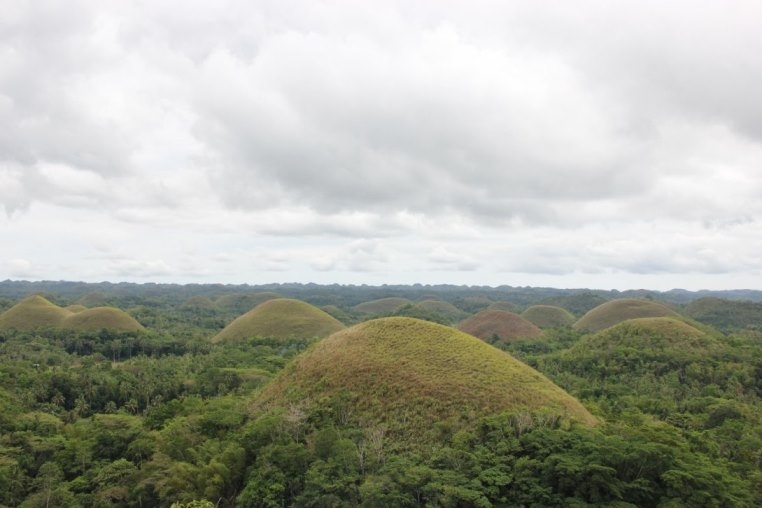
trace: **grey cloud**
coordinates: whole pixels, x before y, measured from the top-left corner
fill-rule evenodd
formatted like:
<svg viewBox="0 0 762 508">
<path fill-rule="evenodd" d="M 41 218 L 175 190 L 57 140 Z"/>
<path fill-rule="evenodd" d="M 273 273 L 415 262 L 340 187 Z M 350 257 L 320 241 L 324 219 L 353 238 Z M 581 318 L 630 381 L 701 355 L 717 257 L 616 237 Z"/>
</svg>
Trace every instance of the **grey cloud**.
<svg viewBox="0 0 762 508">
<path fill-rule="evenodd" d="M 336 251 L 317 256 L 311 260 L 310 265 L 314 270 L 322 271 L 374 272 L 383 268 L 389 260 L 389 255 L 377 240 L 362 240 L 355 240 L 343 246 Z"/>
<path fill-rule="evenodd" d="M 630 150 L 627 140 L 616 139 L 602 108 L 584 92 L 584 84 L 562 63 L 546 59 L 538 63 L 471 46 L 446 30 L 425 35 L 431 40 L 402 54 L 389 54 L 379 43 L 291 33 L 272 39 L 253 61 L 241 61 L 226 53 L 215 54 L 206 62 L 197 101 L 205 113 L 196 133 L 223 157 L 218 185 L 232 206 L 261 206 L 260 200 L 242 201 L 242 194 L 273 190 L 272 195 L 286 202 L 305 203 L 320 210 L 397 209 L 434 212 L 452 208 L 481 215 L 514 213 L 516 201 L 540 198 L 583 199 L 603 193 L 628 194 L 648 185 L 648 172 L 619 171 L 621 150 Z"/>
<path fill-rule="evenodd" d="M 108 55 L 103 53 L 94 37 L 95 13 L 86 2 L 76 1 L 64 4 L 53 2 L 25 2 L 0 28 L 0 134 L 0 160 L 10 161 L 27 166 L 40 162 L 60 163 L 110 174 L 125 170 L 131 148 L 119 134 L 119 126 L 100 115 L 98 98 L 102 96 L 93 77 L 109 70 Z"/>
</svg>

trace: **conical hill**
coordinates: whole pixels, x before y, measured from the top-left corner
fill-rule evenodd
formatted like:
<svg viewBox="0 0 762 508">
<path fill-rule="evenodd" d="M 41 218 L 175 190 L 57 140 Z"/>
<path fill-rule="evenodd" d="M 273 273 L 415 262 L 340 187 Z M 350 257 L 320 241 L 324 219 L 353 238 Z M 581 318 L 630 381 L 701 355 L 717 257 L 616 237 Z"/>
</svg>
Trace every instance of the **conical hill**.
<svg viewBox="0 0 762 508">
<path fill-rule="evenodd" d="M 609 301 L 594 308 L 581 317 L 573 326 L 575 329 L 596 332 L 630 319 L 650 317 L 679 317 L 677 313 L 662 304 L 653 301 L 628 298 Z"/>
<path fill-rule="evenodd" d="M 713 345 L 717 342 L 706 333 L 683 321 L 672 317 L 655 317 L 651 318 L 639 318 L 627 320 L 589 336 L 584 337 L 572 347 L 572 351 L 599 351 L 622 347 L 644 350 L 699 350 Z"/>
<path fill-rule="evenodd" d="M 364 322 L 336 333 L 320 341 L 290 364 L 260 394 L 254 405 L 259 412 L 271 407 L 287 407 L 303 403 L 308 411 L 320 405 L 331 406 L 331 401 L 342 400 L 345 412 L 357 425 L 369 422 L 383 425 L 404 442 L 421 438 L 434 423 L 445 419 L 465 424 L 483 416 L 507 410 L 550 411 L 587 425 L 594 425 L 598 421 L 579 402 L 538 372 L 507 354 L 474 337 L 447 326 L 406 317 L 389 317 Z"/>
<path fill-rule="evenodd" d="M 72 314 L 64 319 L 60 325 L 62 328 L 80 331 L 96 331 L 104 329 L 117 332 L 126 332 L 143 331 L 144 327 L 130 315 L 119 309 L 111 307 L 95 307 Z"/>
<path fill-rule="evenodd" d="M 455 322 L 465 318 L 468 314 L 454 306 L 452 303 L 440 300 L 430 299 L 426 299 L 415 304 L 426 311 L 432 312 L 445 318 L 450 322 Z"/>
<path fill-rule="evenodd" d="M 0 330 L 6 330 L 13 329 L 26 331 L 40 328 L 55 327 L 59 326 L 65 318 L 72 313 L 52 303 L 43 297 L 38 295 L 34 295 L 27 298 L 18 303 L 0 315 Z"/>
<path fill-rule="evenodd" d="M 353 310 L 362 314 L 375 315 L 389 314 L 404 305 L 412 304 L 413 302 L 407 298 L 395 297 L 388 297 L 362 303 L 353 307 Z"/>
<path fill-rule="evenodd" d="M 238 314 L 246 312 L 269 300 L 282 298 L 282 295 L 272 292 L 260 292 L 256 293 L 230 294 L 220 296 L 215 302 L 216 307 L 224 311 Z"/>
<path fill-rule="evenodd" d="M 726 375 L 716 370 L 716 359 L 723 351 L 724 347 L 717 334 L 698 329 L 678 318 L 668 317 L 631 319 L 584 337 L 553 360 L 553 368 L 587 379 L 597 379 L 605 387 L 612 385 L 615 390 L 629 389 L 633 391 L 669 393 L 671 397 L 680 398 L 691 389 L 714 383 L 721 384 L 727 381 Z"/>
<path fill-rule="evenodd" d="M 520 315 L 540 328 L 549 328 L 572 325 L 576 320 L 575 316 L 565 309 L 556 306 L 546 305 L 532 305 Z"/>
<path fill-rule="evenodd" d="M 293 299 L 278 298 L 266 301 L 260 304 L 253 309 L 235 319 L 212 339 L 213 342 L 228 341 L 238 341 L 253 338 L 266 338 L 284 340 L 292 338 L 307 338 L 324 337 L 345 327 L 342 323 L 324 311 L 305 302 Z"/>
<path fill-rule="evenodd" d="M 509 342 L 518 338 L 528 338 L 542 335 L 542 330 L 526 319 L 510 311 L 488 309 L 480 312 L 473 316 L 463 321 L 458 325 L 458 329 L 488 342 Z"/>
</svg>

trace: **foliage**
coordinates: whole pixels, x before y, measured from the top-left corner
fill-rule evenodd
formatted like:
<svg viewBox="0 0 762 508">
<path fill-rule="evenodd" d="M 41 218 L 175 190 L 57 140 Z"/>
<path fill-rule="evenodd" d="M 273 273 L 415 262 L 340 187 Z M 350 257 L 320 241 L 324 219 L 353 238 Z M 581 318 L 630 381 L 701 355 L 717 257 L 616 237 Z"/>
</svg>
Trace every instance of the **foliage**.
<svg viewBox="0 0 762 508">
<path fill-rule="evenodd" d="M 206 286 L 3 282 L 0 308 L 7 310 L 28 293 L 44 293 L 43 307 L 61 309 L 81 299 L 91 305 L 114 305 L 125 309 L 148 329 L 137 332 L 16 327 L 0 331 L 0 506 L 172 506 L 185 508 L 253 506 L 762 506 L 762 343 L 759 332 L 724 314 L 728 337 L 699 324 L 674 317 L 632 320 L 592 335 L 566 327 L 546 329 L 542 336 L 500 345 L 568 391 L 570 397 L 543 380 L 536 392 L 520 377 L 531 371 L 492 347 L 439 325 L 401 318 L 369 321 L 316 344 L 312 337 L 212 343 L 208 340 L 236 314 L 218 304 L 224 295 L 255 295 L 268 290 L 337 308 L 356 320 L 350 308 L 360 302 L 396 295 L 414 301 L 436 298 L 471 310 L 504 299 L 519 307 L 567 294 L 553 289 L 416 286 L 360 287 L 281 285 L 265 288 L 214 285 Z M 544 390 L 581 400 L 601 422 L 594 426 L 582 425 L 542 405 L 492 403 L 525 392 L 533 400 Z M 300 366 L 315 373 L 296 383 L 286 383 Z M 623 296 L 602 292 L 591 297 Z"/>
</svg>

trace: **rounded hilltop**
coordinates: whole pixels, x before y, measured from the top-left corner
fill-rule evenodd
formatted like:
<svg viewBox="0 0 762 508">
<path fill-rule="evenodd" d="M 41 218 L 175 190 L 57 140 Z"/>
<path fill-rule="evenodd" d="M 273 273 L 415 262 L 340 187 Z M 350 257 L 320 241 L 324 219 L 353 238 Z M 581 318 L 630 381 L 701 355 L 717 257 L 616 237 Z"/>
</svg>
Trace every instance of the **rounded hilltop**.
<svg viewBox="0 0 762 508">
<path fill-rule="evenodd" d="M 49 328 L 78 331 L 96 331 L 104 329 L 119 332 L 143 331 L 144 327 L 128 314 L 120 309 L 109 307 L 98 307 L 88 309 L 80 305 L 75 305 L 65 308 L 57 306 L 41 296 L 36 295 L 27 298 L 18 303 L 0 315 L 0 330 L 13 329 L 26 331 L 43 328 Z"/>
<path fill-rule="evenodd" d="M 630 319 L 652 317 L 680 317 L 677 313 L 664 305 L 653 301 L 630 298 L 609 301 L 590 310 L 577 321 L 572 327 L 578 330 L 596 332 Z"/>
<path fill-rule="evenodd" d="M 572 325 L 576 320 L 575 316 L 565 309 L 557 306 L 547 305 L 534 305 L 527 308 L 521 315 L 521 316 L 542 329 L 549 328 Z"/>
<path fill-rule="evenodd" d="M 213 342 L 230 341 L 238 341 L 255 338 L 264 338 L 280 340 L 286 340 L 294 338 L 309 338 L 324 337 L 345 327 L 342 323 L 324 311 L 303 301 L 292 299 L 279 298 L 268 300 L 259 304 L 253 309 L 235 319 L 212 339 Z"/>
<path fill-rule="evenodd" d="M 104 329 L 117 332 L 133 332 L 146 330 L 141 324 L 131 316 L 122 310 L 112 307 L 96 307 L 73 313 L 61 322 L 61 328 L 80 331 L 96 331 Z"/>
<path fill-rule="evenodd" d="M 32 330 L 42 328 L 57 327 L 72 313 L 56 305 L 39 295 L 33 295 L 22 300 L 1 314 L 0 315 L 0 330 L 8 330 L 13 329 L 23 331 Z"/>
<path fill-rule="evenodd" d="M 446 301 L 431 299 L 427 299 L 416 303 L 416 306 L 426 311 L 431 312 L 444 318 L 450 323 L 459 321 L 468 315 L 467 313 L 459 309 L 451 303 Z"/>
<path fill-rule="evenodd" d="M 233 313 L 243 313 L 250 310 L 264 302 L 274 299 L 282 298 L 282 295 L 272 292 L 258 292 L 256 293 L 236 293 L 223 295 L 219 297 L 214 301 L 214 305 L 221 310 Z"/>
<path fill-rule="evenodd" d="M 486 309 L 461 322 L 458 326 L 459 330 L 491 343 L 499 342 L 506 343 L 516 339 L 537 337 L 542 335 L 542 330 L 534 324 L 520 316 L 510 311 Z"/>
<path fill-rule="evenodd" d="M 621 396 L 623 388 L 633 393 L 656 392 L 668 393 L 678 401 L 689 393 L 709 384 L 720 385 L 727 382 L 727 375 L 716 370 L 717 359 L 725 349 L 718 332 L 711 329 L 699 329 L 676 317 L 633 318 L 584 337 L 552 360 L 553 367 L 570 375 L 570 383 L 576 375 L 581 379 L 596 379 L 600 384 L 601 394 L 613 389 Z"/>
<path fill-rule="evenodd" d="M 465 424 L 486 415 L 514 409 L 536 412 L 549 411 L 586 425 L 594 425 L 598 421 L 579 402 L 538 372 L 507 354 L 474 337 L 447 326 L 406 317 L 389 317 L 364 322 L 336 333 L 320 341 L 290 364 L 261 392 L 254 405 L 256 411 L 299 404 L 314 405 L 340 400 L 349 405 L 347 414 L 359 424 L 370 422 L 385 425 L 399 440 L 413 446 L 439 421 L 450 419 Z"/>
<path fill-rule="evenodd" d="M 694 350 L 712 346 L 717 342 L 705 332 L 677 318 L 669 317 L 655 317 L 651 318 L 638 318 L 627 320 L 583 338 L 571 348 L 571 351 L 602 351 L 617 347 L 627 347 L 643 350 L 652 349 L 661 350 Z"/>
<path fill-rule="evenodd" d="M 359 313 L 369 315 L 377 315 L 388 314 L 405 305 L 413 304 L 413 302 L 407 298 L 397 297 L 387 297 L 357 304 L 351 309 Z"/>
</svg>

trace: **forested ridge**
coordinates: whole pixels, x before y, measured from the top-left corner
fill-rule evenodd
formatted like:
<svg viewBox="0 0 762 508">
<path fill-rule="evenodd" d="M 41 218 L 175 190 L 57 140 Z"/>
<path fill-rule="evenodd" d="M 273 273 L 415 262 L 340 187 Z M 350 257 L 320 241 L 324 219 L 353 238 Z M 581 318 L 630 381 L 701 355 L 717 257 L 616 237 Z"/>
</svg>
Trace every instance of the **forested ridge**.
<svg viewBox="0 0 762 508">
<path fill-rule="evenodd" d="M 0 313 L 31 294 L 40 293 L 56 305 L 114 306 L 124 310 L 144 327 L 145 331 L 77 330 L 48 327 L 0 330 L 0 506 L 468 506 L 762 506 L 762 335 L 756 302 L 727 299 L 690 304 L 705 294 L 640 292 L 635 294 L 526 288 L 468 288 L 433 286 L 357 287 L 302 285 L 247 287 L 0 282 Z M 603 301 L 625 297 L 649 297 L 670 306 L 681 317 L 636 319 L 593 333 L 566 326 L 543 329 L 542 336 L 494 343 L 537 370 L 582 402 L 601 422 L 594 426 L 579 424 L 552 410 L 518 407 L 492 414 L 454 413 L 422 428 L 418 446 L 401 441 L 396 429 L 365 417 L 356 401 L 336 390 L 300 403 L 300 392 L 289 393 L 289 404 L 256 404 L 262 389 L 299 355 L 314 350 L 319 337 L 298 337 L 212 342 L 212 337 L 255 304 L 263 292 L 307 301 L 350 325 L 375 317 L 354 308 L 359 304 L 393 296 L 412 301 L 384 315 L 404 315 L 451 325 L 499 301 L 510 302 L 518 313 L 535 304 L 558 305 L 578 318 Z M 416 303 L 433 300 L 450 304 L 420 306 Z M 735 327 L 731 316 L 744 317 Z"/>
</svg>

